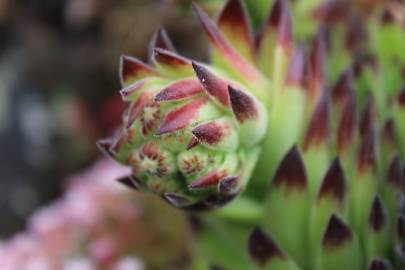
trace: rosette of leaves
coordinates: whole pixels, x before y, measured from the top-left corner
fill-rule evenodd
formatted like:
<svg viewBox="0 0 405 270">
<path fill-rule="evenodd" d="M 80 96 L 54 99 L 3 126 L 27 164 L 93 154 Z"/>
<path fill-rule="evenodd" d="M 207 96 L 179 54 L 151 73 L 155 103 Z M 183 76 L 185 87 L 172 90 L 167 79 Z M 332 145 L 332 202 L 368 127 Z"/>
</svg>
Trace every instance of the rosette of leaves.
<svg viewBox="0 0 405 270">
<path fill-rule="evenodd" d="M 132 167 L 134 174 L 120 181 L 134 188 L 152 190 L 174 206 L 187 210 L 220 208 L 204 214 L 193 212 L 200 220 L 196 232 L 196 257 L 192 269 L 300 269 L 304 270 L 363 269 L 403 269 L 405 261 L 405 219 L 402 212 L 404 203 L 405 109 L 404 71 L 405 63 L 405 39 L 403 22 L 396 8 L 376 2 L 366 4 L 362 1 L 308 1 L 308 7 L 298 1 L 277 0 L 273 3 L 266 19 L 256 31 L 252 29 L 244 2 L 237 0 L 228 0 L 215 22 L 194 4 L 194 10 L 211 46 L 211 64 L 204 64 L 179 56 L 163 30 L 158 30 L 150 44 L 151 66 L 124 55 L 121 61 L 122 95 L 130 104 L 124 119 L 124 125 L 118 136 L 98 143 L 104 151 L 119 161 Z"/>
</svg>

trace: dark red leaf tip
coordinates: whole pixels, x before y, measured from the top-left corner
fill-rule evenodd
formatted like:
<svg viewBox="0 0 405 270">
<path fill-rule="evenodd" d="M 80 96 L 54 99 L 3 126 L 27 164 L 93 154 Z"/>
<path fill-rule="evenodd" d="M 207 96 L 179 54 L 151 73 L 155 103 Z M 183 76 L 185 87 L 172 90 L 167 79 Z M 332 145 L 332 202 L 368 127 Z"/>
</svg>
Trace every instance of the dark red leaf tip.
<svg viewBox="0 0 405 270">
<path fill-rule="evenodd" d="M 257 106 L 252 98 L 242 90 L 237 89 L 230 86 L 228 86 L 228 88 L 229 98 L 232 110 L 238 122 L 242 123 L 247 120 L 257 119 L 259 113 L 258 110 Z"/>
<path fill-rule="evenodd" d="M 361 172 L 365 170 L 370 168 L 375 171 L 376 160 L 375 137 L 375 132 L 373 127 L 370 127 L 366 133 L 365 133 L 363 138 L 362 138 L 359 152 L 358 157 L 358 170 Z"/>
<path fill-rule="evenodd" d="M 397 155 L 396 155 L 392 158 L 388 171 L 387 181 L 397 187 L 401 188 L 401 186 L 404 180 L 403 179 L 404 175 L 403 174 L 401 162 L 400 157 Z"/>
<path fill-rule="evenodd" d="M 136 179 L 134 176 L 130 175 L 126 175 L 128 176 L 124 176 L 117 179 L 118 182 L 129 188 L 133 190 L 138 191 L 140 190 L 141 186 L 139 179 Z"/>
<path fill-rule="evenodd" d="M 154 48 L 153 51 L 153 57 L 156 62 L 162 64 L 173 67 L 186 66 L 190 66 L 192 62 L 188 59 L 179 55 L 174 52 L 164 49 L 158 48 Z"/>
<path fill-rule="evenodd" d="M 151 67 L 136 58 L 125 55 L 121 55 L 120 60 L 119 68 L 119 72 L 120 80 L 122 85 L 125 85 L 125 81 L 126 81 L 131 77 L 136 77 L 141 75 L 142 74 L 147 75 L 145 74 L 154 75 L 158 75 L 158 73 Z"/>
<path fill-rule="evenodd" d="M 300 154 L 296 146 L 293 146 L 285 156 L 281 162 L 275 174 L 273 182 L 275 186 L 279 186 L 283 184 L 287 185 L 287 189 L 294 188 L 306 188 L 307 182 L 304 164 Z"/>
<path fill-rule="evenodd" d="M 154 49 L 157 48 L 164 49 L 168 51 L 176 52 L 176 50 L 166 31 L 163 27 L 160 26 L 155 32 L 153 35 L 151 40 L 149 44 L 149 54 L 150 58 L 152 58 Z"/>
<path fill-rule="evenodd" d="M 215 170 L 201 177 L 189 185 L 190 190 L 195 190 L 212 188 L 217 187 L 221 179 L 222 179 L 227 175 L 223 172 L 219 172 Z"/>
<path fill-rule="evenodd" d="M 350 68 L 340 75 L 340 76 L 333 88 L 332 93 L 332 98 L 334 103 L 340 103 L 344 101 L 354 93 L 353 78 L 353 72 L 352 68 Z"/>
<path fill-rule="evenodd" d="M 201 142 L 208 143 L 206 144 L 214 146 L 221 142 L 227 131 L 225 126 L 219 124 L 215 122 L 210 122 L 208 123 L 202 124 L 196 127 L 192 130 L 192 134 Z"/>
<path fill-rule="evenodd" d="M 318 201 L 319 201 L 326 197 L 331 197 L 336 200 L 342 204 L 344 201 L 346 193 L 346 181 L 343 169 L 340 162 L 339 158 L 336 158 L 332 163 L 327 172 L 322 182 L 318 196 Z"/>
<path fill-rule="evenodd" d="M 363 19 L 358 15 L 357 15 L 353 13 L 349 15 L 347 30 L 345 39 L 346 47 L 349 51 L 354 52 L 358 51 L 359 47 L 366 42 L 368 36 L 364 23 Z"/>
<path fill-rule="evenodd" d="M 290 10 L 289 6 L 286 0 L 281 0 L 280 3 L 280 19 L 278 27 L 278 32 L 277 39 L 278 43 L 282 46 L 287 53 L 287 55 L 290 55 L 293 49 L 294 45 L 292 25 Z"/>
<path fill-rule="evenodd" d="M 383 138 L 387 144 L 388 143 L 390 145 L 395 145 L 396 143 L 395 135 L 394 122 L 392 118 L 390 118 L 385 121 L 382 132 Z"/>
<path fill-rule="evenodd" d="M 396 224 L 396 234 L 400 241 L 405 241 L 405 217 L 404 215 L 400 215 L 397 219 Z"/>
<path fill-rule="evenodd" d="M 312 145 L 319 145 L 323 143 L 327 140 L 329 136 L 330 108 L 329 96 L 325 89 L 321 97 L 318 102 L 314 111 L 307 130 L 304 142 L 304 151 L 308 150 Z"/>
<path fill-rule="evenodd" d="M 329 0 L 322 3 L 316 8 L 313 10 L 312 14 L 314 18 L 323 22 L 327 24 L 332 24 L 341 21 L 346 18 L 349 11 L 348 6 L 346 2 L 341 0 Z"/>
<path fill-rule="evenodd" d="M 195 62 L 193 62 L 192 65 L 196 75 L 204 89 L 207 91 L 209 95 L 213 97 L 225 106 L 229 106 L 229 98 L 227 88 L 227 83 L 223 80 L 219 78 L 202 65 Z"/>
<path fill-rule="evenodd" d="M 241 34 L 249 45 L 253 56 L 253 38 L 249 18 L 247 14 L 245 6 L 241 0 L 229 0 L 224 7 L 219 15 L 218 24 L 221 29 L 224 26 L 232 28 L 236 28 L 236 31 Z"/>
<path fill-rule="evenodd" d="M 229 194 L 234 194 L 239 192 L 239 185 L 238 185 L 240 177 L 238 176 L 229 176 L 222 179 L 220 180 L 218 188 L 220 193 Z"/>
<path fill-rule="evenodd" d="M 348 242 L 352 240 L 353 235 L 352 234 L 352 230 L 338 217 L 334 214 L 333 214 L 330 219 L 322 239 L 322 244 L 324 248 L 331 248 L 340 247 L 344 245 Z"/>
<path fill-rule="evenodd" d="M 305 76 L 306 74 L 306 67 L 305 50 L 303 42 L 295 51 L 288 68 L 286 75 L 285 81 L 285 85 L 290 86 L 297 86 L 301 89 L 304 89 L 306 86 Z"/>
<path fill-rule="evenodd" d="M 401 91 L 398 96 L 398 100 L 399 104 L 401 107 L 405 107 L 405 86 Z"/>
<path fill-rule="evenodd" d="M 285 256 L 283 253 L 274 241 L 263 231 L 257 226 L 252 232 L 249 238 L 248 245 L 248 250 L 249 254 L 254 261 L 260 265 L 263 266 L 273 258 L 277 257 L 285 260 Z"/>
<path fill-rule="evenodd" d="M 357 122 L 356 115 L 356 99 L 354 94 L 350 94 L 348 98 L 344 104 L 342 111 L 341 117 L 339 121 L 338 129 L 337 146 L 338 154 L 352 146 L 350 144 L 354 141 L 354 137 L 356 129 Z"/>
<path fill-rule="evenodd" d="M 375 106 L 374 101 L 371 95 L 369 95 L 367 99 L 367 101 L 362 113 L 360 120 L 360 133 L 363 138 L 369 130 L 375 127 L 374 126 L 374 125 L 376 117 L 376 110 Z"/>
<path fill-rule="evenodd" d="M 386 211 L 381 200 L 378 196 L 375 196 L 375 197 L 372 204 L 371 210 L 369 216 L 369 224 L 371 227 L 371 229 L 377 232 L 384 228 L 384 227 L 387 223 L 387 219 L 388 219 Z"/>
<path fill-rule="evenodd" d="M 155 97 L 155 101 L 159 102 L 164 101 L 170 101 L 183 99 L 191 97 L 196 95 L 202 92 L 203 90 L 199 82 L 195 79 L 186 79 L 184 80 L 178 81 L 171 84 L 165 88 L 160 91 Z"/>
<path fill-rule="evenodd" d="M 369 266 L 368 270 L 387 270 L 391 269 L 391 266 L 388 260 L 380 258 L 376 258 L 374 259 L 373 259 Z"/>
<path fill-rule="evenodd" d="M 189 150 L 199 145 L 199 141 L 196 139 L 198 138 L 192 137 L 186 148 L 188 150 Z"/>
<path fill-rule="evenodd" d="M 310 55 L 310 70 L 309 91 L 310 97 L 313 99 L 317 97 L 322 90 L 326 87 L 326 43 L 325 30 L 321 27 L 318 31 L 313 43 Z"/>
</svg>

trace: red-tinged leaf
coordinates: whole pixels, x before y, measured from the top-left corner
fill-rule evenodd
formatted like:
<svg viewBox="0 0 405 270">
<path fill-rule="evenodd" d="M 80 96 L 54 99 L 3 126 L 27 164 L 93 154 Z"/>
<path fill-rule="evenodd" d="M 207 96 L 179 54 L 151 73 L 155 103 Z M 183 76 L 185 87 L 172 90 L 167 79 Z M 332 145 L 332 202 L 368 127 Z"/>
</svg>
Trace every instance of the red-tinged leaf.
<svg viewBox="0 0 405 270">
<path fill-rule="evenodd" d="M 187 197 L 181 194 L 175 193 L 166 192 L 163 196 L 164 196 L 164 199 L 170 203 L 172 205 L 176 207 L 184 207 L 189 205 L 192 203 L 190 199 Z"/>
<path fill-rule="evenodd" d="M 218 188 L 219 192 L 225 194 L 234 194 L 239 192 L 239 182 L 240 176 L 230 176 L 223 178 L 219 183 Z"/>
<path fill-rule="evenodd" d="M 326 72 L 326 57 L 325 30 L 322 28 L 320 28 L 315 38 L 310 55 L 310 69 L 309 92 L 309 96 L 312 100 L 316 100 L 326 85 L 326 81 L 327 77 Z"/>
<path fill-rule="evenodd" d="M 375 132 L 373 126 L 371 126 L 364 135 L 360 143 L 361 143 L 359 152 L 358 157 L 358 170 L 361 172 L 366 171 L 364 170 L 370 169 L 375 170 L 376 168 L 376 155 L 375 150 L 376 152 L 375 145 Z"/>
<path fill-rule="evenodd" d="M 235 47 L 241 54 L 249 60 L 253 60 L 254 56 L 254 43 L 252 31 L 249 19 L 247 15 L 246 8 L 241 0 L 229 0 L 221 12 L 219 16 L 218 22 L 218 26 L 221 31 L 224 35 Z"/>
<path fill-rule="evenodd" d="M 286 155 L 281 162 L 275 174 L 273 182 L 274 186 L 279 187 L 277 186 L 286 185 L 287 189 L 297 188 L 302 189 L 306 189 L 307 183 L 306 175 L 303 161 L 299 152 L 295 145 Z"/>
<path fill-rule="evenodd" d="M 301 46 L 295 50 L 293 57 L 289 65 L 289 67 L 287 71 L 285 81 L 285 85 L 288 86 L 294 87 L 295 86 L 301 89 L 305 88 L 307 83 L 305 78 L 306 70 L 305 72 L 306 66 L 305 51 L 304 44 L 301 44 Z"/>
<path fill-rule="evenodd" d="M 401 107 L 405 107 L 405 87 L 404 90 L 403 88 L 398 96 L 398 102 Z"/>
<path fill-rule="evenodd" d="M 270 32 L 275 30 L 278 26 L 279 25 L 282 11 L 282 0 L 275 0 L 268 17 L 267 18 L 257 37 L 256 42 L 257 46 L 260 48 L 262 42 L 269 33 Z"/>
<path fill-rule="evenodd" d="M 372 98 L 372 96 L 368 96 L 367 102 L 365 107 L 362 113 L 360 121 L 360 133 L 361 137 L 364 137 L 369 130 L 369 129 L 374 127 L 375 122 L 376 118 L 376 112 L 374 102 Z"/>
<path fill-rule="evenodd" d="M 392 160 L 389 167 L 388 172 L 387 178 L 387 182 L 399 188 L 403 188 L 401 186 L 404 180 L 403 176 L 404 177 L 402 169 L 401 161 L 398 155 L 395 155 Z"/>
<path fill-rule="evenodd" d="M 336 158 L 332 163 L 325 176 L 319 191 L 318 197 L 318 201 L 320 201 L 324 198 L 331 198 L 337 201 L 341 204 L 343 204 L 345 200 L 346 192 L 346 181 L 343 169 L 338 158 Z"/>
<path fill-rule="evenodd" d="M 198 80 L 194 79 L 186 79 L 174 82 L 159 92 L 155 97 L 155 101 L 159 102 L 164 101 L 168 101 L 179 100 L 191 97 L 196 95 L 202 92 L 203 90 Z"/>
<path fill-rule="evenodd" d="M 227 176 L 224 172 L 220 172 L 215 170 L 201 177 L 192 183 L 190 184 L 189 188 L 192 190 L 204 189 L 217 187 L 221 179 L 222 179 Z"/>
<path fill-rule="evenodd" d="M 344 101 L 354 93 L 353 78 L 353 72 L 352 68 L 350 68 L 347 70 L 341 75 L 336 83 L 333 88 L 332 93 L 332 98 L 334 103 L 341 103 Z"/>
<path fill-rule="evenodd" d="M 207 103 L 208 99 L 206 98 L 199 98 L 201 99 L 196 99 L 182 106 L 171 111 L 165 116 L 161 125 L 155 135 L 160 135 L 176 131 L 183 129 L 189 125 L 192 121 L 198 117 L 198 113 L 200 108 Z"/>
<path fill-rule="evenodd" d="M 149 76 L 159 76 L 158 72 L 151 67 L 147 65 L 139 60 L 130 56 L 122 55 L 120 59 L 119 72 L 121 85 L 124 87 L 128 85 L 134 81 L 142 79 Z"/>
<path fill-rule="evenodd" d="M 357 120 L 356 119 L 356 104 L 355 95 L 352 93 L 346 101 L 342 111 L 341 117 L 339 121 L 338 128 L 337 145 L 337 149 L 338 153 L 341 153 L 347 149 L 351 147 L 354 140 Z"/>
<path fill-rule="evenodd" d="M 191 61 L 188 59 L 179 55 L 174 52 L 159 48 L 154 48 L 153 52 L 153 60 L 158 64 L 166 66 L 173 68 L 184 68 L 191 67 Z"/>
<path fill-rule="evenodd" d="M 198 5 L 193 4 L 193 8 L 210 42 L 228 64 L 232 68 L 243 78 L 249 81 L 257 82 L 257 81 L 261 82 L 263 79 L 261 74 L 255 67 L 240 56 L 224 37 L 214 23 L 202 9 L 197 6 Z"/>
<path fill-rule="evenodd" d="M 186 149 L 189 150 L 199 145 L 199 141 L 194 137 L 193 136 L 188 144 Z"/>
<path fill-rule="evenodd" d="M 294 47 L 294 43 L 291 18 L 290 9 L 286 0 L 281 0 L 280 14 L 280 18 L 278 27 L 277 32 L 277 41 L 279 45 L 280 46 L 284 49 L 285 53 L 289 56 L 292 52 Z"/>
<path fill-rule="evenodd" d="M 319 5 L 312 13 L 312 16 L 316 19 L 322 22 L 327 24 L 331 24 L 342 21 L 346 19 L 349 11 L 349 5 L 343 0 L 327 0 Z"/>
<path fill-rule="evenodd" d="M 193 62 L 192 65 L 198 79 L 203 87 L 207 92 L 211 96 L 221 104 L 225 106 L 229 106 L 228 83 L 221 79 L 208 70 L 207 68 L 200 64 Z"/>
<path fill-rule="evenodd" d="M 147 79 L 143 79 L 143 80 L 136 81 L 136 82 L 120 90 L 120 94 L 121 94 L 123 100 L 128 100 L 132 94 L 136 93 L 137 92 L 144 86 L 147 81 Z"/>
<path fill-rule="evenodd" d="M 359 15 L 351 14 L 349 20 L 345 39 L 346 47 L 350 52 L 355 52 L 361 49 L 362 44 L 366 43 L 368 37 L 364 22 L 360 16 Z"/>
<path fill-rule="evenodd" d="M 192 130 L 193 135 L 201 142 L 210 145 L 214 146 L 220 143 L 229 131 L 226 129 L 229 129 L 229 126 L 227 127 L 216 122 L 210 122 L 208 123 L 202 124 L 196 127 Z"/>
<path fill-rule="evenodd" d="M 229 97 L 232 110 L 235 116 L 239 123 L 242 123 L 248 120 L 252 120 L 257 119 L 259 112 L 258 114 L 258 110 L 257 105 L 256 105 L 254 100 L 247 94 L 244 91 L 228 86 Z"/>
<path fill-rule="evenodd" d="M 390 118 L 386 120 L 383 127 L 382 134 L 384 141 L 387 144 L 395 147 L 396 143 L 395 134 L 394 123 L 392 118 Z"/>
<path fill-rule="evenodd" d="M 388 219 L 387 213 L 380 198 L 377 196 L 375 196 L 370 213 L 369 218 L 369 224 L 371 228 L 373 231 L 377 232 L 383 229 L 383 227 L 387 225 Z"/>
<path fill-rule="evenodd" d="M 263 231 L 257 226 L 252 232 L 249 238 L 248 246 L 248 250 L 249 254 L 253 260 L 261 266 L 265 266 L 271 259 L 275 258 L 286 259 L 284 254 L 273 240 Z"/>
<path fill-rule="evenodd" d="M 330 219 L 322 239 L 322 244 L 324 248 L 334 248 L 339 247 L 344 245 L 348 242 L 352 241 L 353 237 L 353 234 L 351 229 L 345 224 L 343 222 L 340 218 L 335 215 L 333 215 Z"/>
<path fill-rule="evenodd" d="M 127 116 L 125 120 L 125 126 L 126 128 L 130 128 L 135 121 L 139 115 L 141 111 L 147 104 L 151 102 L 151 97 L 149 93 L 145 92 L 139 96 L 135 103 L 132 103 L 128 110 L 128 112 Z"/>
<path fill-rule="evenodd" d="M 321 98 L 318 103 L 314 111 L 307 130 L 304 142 L 304 151 L 306 151 L 313 145 L 317 146 L 327 141 L 329 135 L 330 115 L 329 117 L 330 111 L 330 106 L 328 94 L 325 88 Z"/>
<path fill-rule="evenodd" d="M 159 27 L 155 32 L 153 35 L 151 40 L 149 44 L 149 59 L 153 58 L 153 52 L 155 48 L 158 48 L 163 49 L 169 51 L 176 52 L 176 50 L 166 31 L 163 27 Z"/>
<path fill-rule="evenodd" d="M 391 266 L 391 264 L 385 259 L 380 258 L 377 258 L 373 259 L 368 268 L 368 270 L 388 270 L 392 269 Z"/>
</svg>

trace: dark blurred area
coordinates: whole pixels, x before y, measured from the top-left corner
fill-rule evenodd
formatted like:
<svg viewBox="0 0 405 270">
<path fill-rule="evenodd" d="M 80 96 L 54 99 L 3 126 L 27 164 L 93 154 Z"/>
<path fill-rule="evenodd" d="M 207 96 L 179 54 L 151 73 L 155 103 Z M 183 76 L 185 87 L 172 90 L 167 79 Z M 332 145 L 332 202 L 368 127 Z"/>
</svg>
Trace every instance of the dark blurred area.
<svg viewBox="0 0 405 270">
<path fill-rule="evenodd" d="M 164 25 L 179 50 L 185 55 L 201 60 L 205 58 L 204 41 L 201 32 L 192 15 L 179 9 L 170 0 L 29 0 L 25 1 L 13 0 L 0 0 L 0 183 L 0 238 L 22 229 L 26 217 L 37 207 L 59 196 L 63 190 L 61 179 L 95 160 L 100 154 L 96 148 L 95 141 L 112 133 L 121 120 L 121 113 L 126 108 L 119 95 L 118 66 L 119 55 L 124 53 L 136 56 L 146 61 L 148 42 L 154 31 L 159 25 Z"/>
</svg>

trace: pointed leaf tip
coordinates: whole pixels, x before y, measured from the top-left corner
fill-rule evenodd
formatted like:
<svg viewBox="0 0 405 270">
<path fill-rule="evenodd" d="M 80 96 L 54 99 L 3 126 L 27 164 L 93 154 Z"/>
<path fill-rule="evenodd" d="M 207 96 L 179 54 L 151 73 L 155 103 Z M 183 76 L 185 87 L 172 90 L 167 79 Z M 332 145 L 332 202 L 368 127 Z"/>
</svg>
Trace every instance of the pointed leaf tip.
<svg viewBox="0 0 405 270">
<path fill-rule="evenodd" d="M 288 4 L 286 0 L 281 0 L 280 3 L 281 3 L 280 10 L 280 19 L 278 27 L 278 31 L 277 40 L 281 47 L 286 51 L 287 55 L 290 55 L 293 49 L 294 45 L 292 23 L 289 5 Z"/>
<path fill-rule="evenodd" d="M 203 90 L 199 82 L 195 79 L 183 79 L 185 80 L 176 81 L 160 91 L 155 97 L 155 101 L 159 102 L 164 101 L 168 101 L 179 100 L 191 97 L 196 95 L 202 92 Z"/>
<path fill-rule="evenodd" d="M 221 104 L 225 106 L 229 106 L 229 98 L 227 88 L 227 83 L 215 75 L 204 66 L 195 62 L 191 62 L 196 75 L 200 82 L 203 87 L 208 93 L 211 96 Z"/>
<path fill-rule="evenodd" d="M 220 143 L 223 139 L 227 132 L 226 127 L 215 122 L 207 122 L 209 123 L 202 124 L 196 127 L 192 130 L 192 134 L 198 139 L 198 141 L 214 146 Z"/>
<path fill-rule="evenodd" d="M 249 238 L 248 245 L 248 251 L 252 259 L 261 266 L 265 266 L 267 262 L 271 260 L 272 258 L 277 257 L 283 259 L 286 257 L 279 248 L 268 235 L 264 232 L 258 227 L 256 227 L 251 234 Z"/>
<path fill-rule="evenodd" d="M 221 172 L 214 170 L 201 177 L 189 185 L 189 189 L 192 190 L 205 189 L 217 187 L 221 179 L 225 178 L 225 174 Z"/>
<path fill-rule="evenodd" d="M 179 208 L 187 206 L 191 204 L 192 203 L 189 198 L 182 195 L 182 194 L 166 192 L 163 196 L 165 200 L 175 207 Z"/>
<path fill-rule="evenodd" d="M 328 248 L 332 248 L 342 246 L 347 242 L 351 241 L 353 236 L 352 234 L 352 230 L 345 224 L 343 222 L 340 218 L 333 214 L 330 219 L 323 236 L 322 243 L 323 247 Z"/>
<path fill-rule="evenodd" d="M 128 85 L 132 82 L 143 78 L 149 76 L 158 76 L 158 72 L 151 67 L 136 58 L 125 55 L 121 55 L 120 59 L 119 70 L 119 74 L 121 85 L 124 87 Z"/>
<path fill-rule="evenodd" d="M 137 191 L 139 191 L 141 187 L 141 183 L 140 180 L 135 177 L 131 175 L 126 175 L 128 176 L 124 176 L 117 179 L 118 182 L 131 189 Z"/>
<path fill-rule="evenodd" d="M 405 107 L 405 87 L 404 90 L 403 88 L 398 96 L 398 100 L 399 104 L 401 107 Z"/>
<path fill-rule="evenodd" d="M 344 201 L 346 193 L 346 181 L 343 169 L 341 165 L 340 161 L 337 157 L 332 163 L 327 172 L 323 180 L 318 196 L 318 201 L 325 197 L 331 196 L 334 199 L 338 201 L 342 204 Z"/>
<path fill-rule="evenodd" d="M 355 94 L 350 94 L 343 107 L 341 117 L 339 121 L 338 127 L 337 146 L 338 153 L 342 153 L 345 150 L 349 148 L 354 140 L 357 122 L 356 115 L 356 103 Z"/>
<path fill-rule="evenodd" d="M 369 266 L 368 270 L 389 270 L 391 269 L 391 265 L 388 260 L 380 258 L 376 258 L 374 259 L 373 259 Z"/>
<path fill-rule="evenodd" d="M 401 161 L 399 156 L 397 155 L 395 155 L 391 161 L 388 172 L 387 181 L 397 187 L 401 188 L 401 186 L 403 182 L 403 177 L 404 177 L 402 169 Z"/>
<path fill-rule="evenodd" d="M 166 31 L 163 27 L 160 26 L 155 32 L 153 35 L 151 40 L 149 44 L 149 57 L 151 58 L 153 57 L 154 49 L 157 48 L 164 49 L 168 51 L 176 52 L 176 50 Z"/>
<path fill-rule="evenodd" d="M 306 66 L 305 53 L 304 44 L 302 43 L 300 47 L 298 47 L 295 51 L 292 59 L 289 65 L 286 75 L 285 81 L 285 85 L 290 86 L 298 86 L 300 89 L 304 89 L 306 86 L 306 81 L 305 77 L 306 71 L 305 72 Z"/>
<path fill-rule="evenodd" d="M 111 138 L 107 139 L 102 139 L 97 141 L 96 144 L 99 150 L 106 156 L 113 158 L 115 157 L 115 153 L 111 150 L 113 143 L 113 139 Z"/>
<path fill-rule="evenodd" d="M 365 170 L 370 168 L 375 171 L 376 161 L 376 157 L 375 132 L 373 128 L 371 126 L 365 134 L 361 142 L 360 148 L 358 156 L 358 170 L 361 172 Z"/>
<path fill-rule="evenodd" d="M 227 194 L 234 194 L 238 193 L 239 189 L 239 185 L 238 184 L 240 177 L 238 176 L 228 176 L 221 180 L 218 187 L 220 193 Z"/>
<path fill-rule="evenodd" d="M 333 102 L 336 103 L 340 103 L 344 101 L 354 93 L 353 78 L 353 72 L 352 68 L 350 68 L 343 73 L 342 73 L 333 88 L 332 93 Z"/>
<path fill-rule="evenodd" d="M 388 217 L 385 209 L 381 200 L 378 196 L 376 196 L 373 201 L 369 217 L 369 224 L 374 231 L 379 231 L 386 225 Z"/>
<path fill-rule="evenodd" d="M 153 58 L 155 62 L 161 64 L 172 67 L 176 67 L 189 66 L 191 65 L 191 61 L 188 59 L 179 55 L 174 52 L 164 49 L 158 48 L 154 48 L 153 51 Z"/>
<path fill-rule="evenodd" d="M 330 106 L 328 94 L 325 89 L 321 97 L 318 102 L 314 111 L 308 127 L 304 142 L 304 151 L 308 150 L 310 146 L 315 145 L 319 145 L 323 143 L 328 139 L 329 135 L 329 114 Z"/>
<path fill-rule="evenodd" d="M 293 146 L 283 159 L 280 164 L 275 174 L 273 182 L 275 186 L 279 186 L 286 183 L 287 188 L 306 188 L 307 184 L 306 175 L 303 161 L 299 152 L 296 146 Z"/>
<path fill-rule="evenodd" d="M 310 55 L 310 75 L 311 77 L 309 81 L 309 93 L 311 98 L 313 99 L 317 97 L 324 87 L 326 87 L 326 53 L 325 30 L 322 28 L 320 28 L 313 42 L 312 49 Z"/>
<path fill-rule="evenodd" d="M 248 95 L 248 94 L 241 90 L 239 90 L 230 86 L 228 86 L 228 90 L 230 102 L 231 104 L 232 110 L 237 120 L 241 123 L 242 123 L 247 120 L 257 119 L 258 115 L 258 109 L 253 98 Z"/>
</svg>

